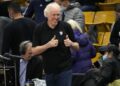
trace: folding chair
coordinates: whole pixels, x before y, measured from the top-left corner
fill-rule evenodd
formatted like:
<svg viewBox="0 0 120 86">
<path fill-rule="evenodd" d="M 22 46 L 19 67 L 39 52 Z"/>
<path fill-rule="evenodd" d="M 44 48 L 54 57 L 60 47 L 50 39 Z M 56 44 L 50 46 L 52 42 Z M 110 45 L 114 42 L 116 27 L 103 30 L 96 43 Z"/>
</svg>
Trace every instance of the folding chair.
<svg viewBox="0 0 120 86">
<path fill-rule="evenodd" d="M 93 24 L 94 16 L 95 16 L 95 12 L 90 11 L 88 12 L 83 12 L 83 13 L 85 17 L 85 30 L 88 31 L 89 26 Z"/>
<path fill-rule="evenodd" d="M 105 0 L 106 3 L 120 3 L 120 0 Z"/>
<path fill-rule="evenodd" d="M 111 32 L 105 32 L 102 45 L 104 46 L 109 44 L 110 42 L 110 38 Z"/>
<path fill-rule="evenodd" d="M 102 11 L 115 11 L 116 3 L 112 2 L 107 3 L 109 2 L 105 3 L 97 3 L 97 5 L 100 9 Z"/>
<path fill-rule="evenodd" d="M 94 24 L 98 26 L 98 31 L 103 31 L 103 32 L 107 31 L 111 31 L 110 28 L 111 30 L 111 25 L 115 22 L 116 18 L 116 12 L 114 11 L 100 11 L 96 12 L 96 14 L 94 20 Z"/>
<path fill-rule="evenodd" d="M 93 44 L 96 48 L 102 46 L 102 44 L 105 32 L 98 32 L 98 38 L 97 36 L 98 43 L 93 43 Z"/>
<path fill-rule="evenodd" d="M 101 54 L 100 53 L 96 53 L 96 56 L 93 58 L 91 60 L 93 64 L 99 60 L 101 56 Z"/>
</svg>

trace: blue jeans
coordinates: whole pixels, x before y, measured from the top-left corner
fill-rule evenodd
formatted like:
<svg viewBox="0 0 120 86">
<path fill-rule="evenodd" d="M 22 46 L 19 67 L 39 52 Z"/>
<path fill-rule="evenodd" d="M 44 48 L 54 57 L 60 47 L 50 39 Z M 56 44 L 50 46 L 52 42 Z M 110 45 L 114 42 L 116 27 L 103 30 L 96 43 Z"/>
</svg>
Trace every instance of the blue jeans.
<svg viewBox="0 0 120 86">
<path fill-rule="evenodd" d="M 72 70 L 66 70 L 68 71 L 64 71 L 58 74 L 53 74 L 55 73 L 51 74 L 46 75 L 46 80 L 47 86 L 71 86 L 72 80 Z"/>
</svg>

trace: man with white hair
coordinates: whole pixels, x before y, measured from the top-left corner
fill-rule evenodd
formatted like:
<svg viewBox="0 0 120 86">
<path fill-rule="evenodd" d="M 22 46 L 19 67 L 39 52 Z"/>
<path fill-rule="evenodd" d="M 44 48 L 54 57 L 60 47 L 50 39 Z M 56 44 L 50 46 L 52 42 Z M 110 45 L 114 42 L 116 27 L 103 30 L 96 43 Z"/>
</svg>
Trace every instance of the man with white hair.
<svg viewBox="0 0 120 86">
<path fill-rule="evenodd" d="M 34 39 L 33 43 L 34 47 L 33 50 L 33 54 L 36 55 L 41 54 L 43 58 L 43 63 L 45 71 L 46 77 L 47 86 L 71 86 L 72 76 L 72 72 L 71 68 L 72 62 L 70 48 L 77 50 L 79 49 L 79 45 L 78 44 L 75 40 L 73 32 L 69 24 L 65 23 L 66 22 L 59 21 L 60 16 L 60 12 L 61 8 L 60 7 L 56 2 L 53 2 L 49 4 L 45 7 L 44 14 L 47 19 L 44 23 L 39 24 L 35 31 L 34 35 Z"/>
</svg>

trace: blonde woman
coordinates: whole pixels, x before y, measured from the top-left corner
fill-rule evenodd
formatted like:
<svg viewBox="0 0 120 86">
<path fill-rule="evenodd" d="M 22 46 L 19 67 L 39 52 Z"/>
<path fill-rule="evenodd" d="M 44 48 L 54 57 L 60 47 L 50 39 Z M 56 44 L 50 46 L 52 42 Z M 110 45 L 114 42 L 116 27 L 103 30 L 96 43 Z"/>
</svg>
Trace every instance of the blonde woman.
<svg viewBox="0 0 120 86">
<path fill-rule="evenodd" d="M 80 33 L 84 33 L 83 32 L 79 24 L 77 24 L 79 23 L 74 20 L 71 19 L 66 22 L 69 23 L 71 26 L 73 30 L 79 30 Z"/>
<path fill-rule="evenodd" d="M 95 57 L 96 53 L 96 51 L 94 47 L 91 43 L 89 39 L 87 34 L 86 33 L 82 33 L 82 31 L 80 27 L 78 26 L 77 22 L 76 22 L 73 20 L 69 20 L 68 22 L 71 26 L 73 30 L 76 41 L 79 43 L 79 47 L 80 47 L 79 51 L 75 51 L 71 49 L 72 54 L 74 61 L 72 69 L 73 73 L 83 73 L 87 72 L 91 67 L 92 69 L 92 65 L 91 58 Z"/>
</svg>

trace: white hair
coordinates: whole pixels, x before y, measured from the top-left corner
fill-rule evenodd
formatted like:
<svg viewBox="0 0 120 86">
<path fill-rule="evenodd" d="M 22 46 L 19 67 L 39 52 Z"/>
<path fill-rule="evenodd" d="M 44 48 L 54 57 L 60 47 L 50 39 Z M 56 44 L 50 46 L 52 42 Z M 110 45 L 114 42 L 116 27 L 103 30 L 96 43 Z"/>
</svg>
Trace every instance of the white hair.
<svg viewBox="0 0 120 86">
<path fill-rule="evenodd" d="M 53 3 L 48 4 L 44 10 L 44 16 L 47 17 L 48 17 L 48 13 L 50 13 L 52 9 L 55 9 L 53 8 L 61 10 L 59 9 L 61 9 L 59 4 L 55 2 L 51 2 Z"/>
<path fill-rule="evenodd" d="M 70 18 L 67 22 L 69 25 L 70 23 L 70 27 L 71 26 L 73 30 L 78 29 L 82 34 L 83 32 L 79 24 L 77 24 L 79 23 L 71 19 Z"/>
</svg>

